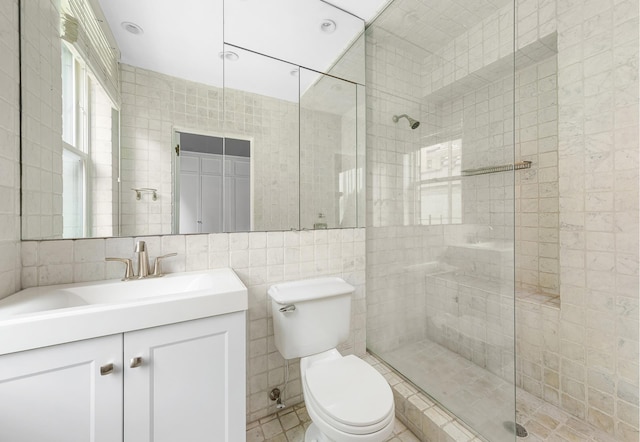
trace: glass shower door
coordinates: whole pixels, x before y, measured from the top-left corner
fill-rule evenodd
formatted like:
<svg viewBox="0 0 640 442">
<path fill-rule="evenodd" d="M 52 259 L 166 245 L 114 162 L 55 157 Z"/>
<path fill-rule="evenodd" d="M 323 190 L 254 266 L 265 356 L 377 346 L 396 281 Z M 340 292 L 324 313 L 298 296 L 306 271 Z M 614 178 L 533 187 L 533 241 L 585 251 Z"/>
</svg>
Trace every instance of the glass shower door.
<svg viewBox="0 0 640 442">
<path fill-rule="evenodd" d="M 370 107 L 367 140 L 368 197 L 367 250 L 367 347 L 480 435 L 493 442 L 515 440 L 514 263 L 515 224 L 514 57 L 514 0 L 485 2 L 462 0 L 441 3 L 416 0 L 395 0 L 367 30 L 369 70 L 366 99 Z"/>
</svg>

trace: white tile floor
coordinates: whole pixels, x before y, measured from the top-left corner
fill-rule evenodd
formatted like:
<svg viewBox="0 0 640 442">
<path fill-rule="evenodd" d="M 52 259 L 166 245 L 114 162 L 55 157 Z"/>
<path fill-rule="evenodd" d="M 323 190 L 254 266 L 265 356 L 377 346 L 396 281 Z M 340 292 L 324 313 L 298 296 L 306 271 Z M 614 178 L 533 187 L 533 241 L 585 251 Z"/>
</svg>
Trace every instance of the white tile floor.
<svg viewBox="0 0 640 442">
<path fill-rule="evenodd" d="M 252 423 L 247 426 L 247 442 L 300 442 L 304 441 L 304 433 L 311 422 L 303 402 L 260 420 Z M 419 442 L 418 438 L 399 421 L 396 418 L 393 435 L 386 442 Z"/>
<path fill-rule="evenodd" d="M 513 399 L 507 400 L 508 406 L 494 408 L 497 396 L 498 402 L 513 395 L 513 386 L 465 360 L 459 360 L 460 356 L 448 350 L 435 347 L 431 344 L 422 342 L 422 349 L 413 344 L 399 350 L 393 357 L 396 363 L 400 360 L 414 364 L 408 371 L 413 374 L 432 375 L 431 369 L 437 368 L 446 374 L 446 379 L 440 377 L 440 382 L 433 382 L 429 386 L 434 388 L 433 392 L 441 395 L 445 393 L 450 400 L 458 406 L 467 400 L 472 404 L 474 423 L 481 428 L 486 439 L 490 442 L 516 441 L 513 434 L 503 427 L 502 423 L 513 418 Z M 525 442 L 617 442 L 612 437 L 584 422 L 518 388 L 516 394 L 516 421 L 524 426 L 529 433 L 527 438 L 517 440 Z M 303 402 L 247 425 L 247 442 L 304 442 L 304 432 L 311 422 Z M 403 384 L 407 384 L 405 388 L 415 391 L 418 396 L 423 396 L 401 377 L 387 368 L 372 356 L 366 356 L 366 360 L 380 371 L 394 388 L 399 388 Z M 403 423 L 396 418 L 394 432 L 389 441 L 420 441 Z M 482 400 L 482 394 L 488 394 L 489 399 Z M 455 380 L 456 384 L 442 385 Z M 503 396 L 506 392 L 510 392 L 508 396 Z M 467 436 L 464 441 L 470 440 Z"/>
</svg>

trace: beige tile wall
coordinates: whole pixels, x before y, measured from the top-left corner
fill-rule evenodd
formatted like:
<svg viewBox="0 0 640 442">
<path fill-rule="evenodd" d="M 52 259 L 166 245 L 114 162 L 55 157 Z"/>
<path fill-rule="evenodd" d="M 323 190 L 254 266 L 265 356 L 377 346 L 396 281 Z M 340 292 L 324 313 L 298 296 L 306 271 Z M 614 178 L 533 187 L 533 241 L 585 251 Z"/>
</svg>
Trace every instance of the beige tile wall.
<svg viewBox="0 0 640 442">
<path fill-rule="evenodd" d="M 274 346 L 270 304 L 266 292 L 269 286 L 280 282 L 326 275 L 340 276 L 357 288 L 352 303 L 351 333 L 347 341 L 340 348 L 341 352 L 363 355 L 365 351 L 365 229 L 330 229 L 332 230 L 242 233 L 199 235 L 152 236 L 138 238 L 147 241 L 151 259 L 162 254 L 177 252 L 178 256 L 165 261 L 162 268 L 168 273 L 226 267 L 233 268 L 248 288 L 249 302 L 247 329 L 247 356 L 248 366 L 247 389 L 247 421 L 250 422 L 275 412 L 275 404 L 268 399 L 269 391 L 276 386 L 282 390 L 284 378 L 284 361 Z M 123 269 L 119 263 L 106 263 L 104 257 L 112 256 L 133 258 L 134 238 L 108 238 L 102 239 L 48 241 L 26 241 L 22 243 L 23 288 L 42 285 L 89 281 L 122 277 Z M 290 382 L 286 391 L 286 402 L 291 405 L 302 400 L 298 360 L 290 364 Z"/>
<path fill-rule="evenodd" d="M 532 161 L 532 168 L 515 173 L 516 193 L 515 245 L 516 255 L 516 287 L 533 293 L 541 292 L 558 296 L 559 290 L 559 272 L 558 251 L 559 247 L 558 190 L 558 154 L 557 57 L 553 55 L 545 60 L 527 67 L 519 71 L 516 77 L 516 126 L 517 130 L 515 156 L 517 161 Z"/>
<path fill-rule="evenodd" d="M 561 304 L 559 330 L 560 377 L 560 406 L 624 441 L 638 440 L 639 353 L 638 212 L 638 2 L 625 0 L 601 2 L 579 0 L 574 2 L 557 1 L 558 27 L 559 183 L 560 187 L 560 290 Z"/>
<path fill-rule="evenodd" d="M 22 53 L 23 139 L 22 171 L 23 175 L 22 190 L 24 203 L 22 213 L 23 238 L 62 238 L 62 123 L 62 86 L 59 74 L 61 70 L 61 39 L 57 37 L 59 33 L 60 0 L 48 0 L 40 2 L 22 2 L 23 12 L 22 30 L 23 40 Z"/>
<path fill-rule="evenodd" d="M 578 1 L 573 3 L 557 2 L 557 17 L 550 17 L 558 33 L 557 77 L 558 85 L 559 269 L 560 309 L 552 303 L 518 301 L 518 385 L 624 441 L 638 441 L 638 359 L 639 287 L 638 280 L 638 3 L 631 1 L 600 2 Z"/>
<path fill-rule="evenodd" d="M 638 271 L 638 3 L 631 1 L 595 2 L 579 0 L 575 2 L 557 2 L 555 15 L 549 15 L 538 24 L 557 31 L 558 142 L 559 246 L 558 252 L 560 304 L 522 299 L 517 304 L 518 343 L 518 386 L 611 434 L 621 441 L 637 441 L 639 424 L 638 317 L 639 292 Z M 531 5 L 521 1 L 520 6 L 531 11 Z"/>
<path fill-rule="evenodd" d="M 17 0 L 12 0 L 0 3 L 0 29 L 2 29 L 2 38 L 0 42 L 0 57 L 3 61 L 0 67 L 0 202 L 0 272 L 0 299 L 20 289 L 20 162 L 20 137 L 19 133 L 20 119 L 20 69 L 19 65 L 18 4 Z"/>
</svg>

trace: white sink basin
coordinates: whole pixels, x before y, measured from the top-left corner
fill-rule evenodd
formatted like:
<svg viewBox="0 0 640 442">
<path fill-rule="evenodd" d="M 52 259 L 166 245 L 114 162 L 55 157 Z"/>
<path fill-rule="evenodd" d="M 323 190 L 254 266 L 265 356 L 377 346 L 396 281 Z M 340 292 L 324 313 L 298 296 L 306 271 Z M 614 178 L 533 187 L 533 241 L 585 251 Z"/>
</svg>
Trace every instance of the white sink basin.
<svg viewBox="0 0 640 442">
<path fill-rule="evenodd" d="M 204 271 L 172 274 L 160 278 L 126 281 L 115 280 L 28 288 L 0 301 L 0 354 L 67 342 L 224 314 L 247 309 L 247 289 L 233 271 L 229 268 Z"/>
<path fill-rule="evenodd" d="M 36 292 L 32 291 L 24 290 L 0 301 L 0 321 L 7 318 L 22 314 L 60 309 L 87 305 L 86 301 L 74 294 L 63 291 L 57 291 L 43 296 Z"/>
</svg>

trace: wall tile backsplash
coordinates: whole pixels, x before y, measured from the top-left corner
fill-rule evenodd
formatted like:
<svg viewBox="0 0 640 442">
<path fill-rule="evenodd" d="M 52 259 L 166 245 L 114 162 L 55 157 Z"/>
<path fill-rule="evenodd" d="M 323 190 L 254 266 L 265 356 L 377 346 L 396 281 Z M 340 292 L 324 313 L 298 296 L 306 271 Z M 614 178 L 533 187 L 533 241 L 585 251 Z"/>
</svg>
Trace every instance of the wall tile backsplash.
<svg viewBox="0 0 640 442">
<path fill-rule="evenodd" d="M 163 271 L 169 273 L 225 267 L 232 267 L 248 288 L 249 300 L 247 331 L 248 376 L 247 381 L 247 415 L 248 423 L 275 412 L 275 403 L 268 400 L 268 392 L 276 386 L 281 388 L 284 380 L 284 362 L 274 345 L 270 302 L 266 293 L 269 286 L 280 282 L 326 275 L 340 276 L 357 288 L 352 303 L 351 333 L 347 341 L 340 348 L 341 352 L 363 355 L 365 351 L 365 229 L 332 229 L 327 230 L 162 236 L 48 241 L 24 241 L 22 249 L 22 288 L 44 285 L 121 278 L 124 272 L 122 263 L 104 261 L 106 257 L 133 257 L 134 244 L 137 239 L 146 241 L 151 260 L 160 255 L 175 252 L 179 255 L 163 261 Z M 286 390 L 288 405 L 302 401 L 298 362 L 293 360 L 290 369 L 291 381 Z"/>
</svg>

